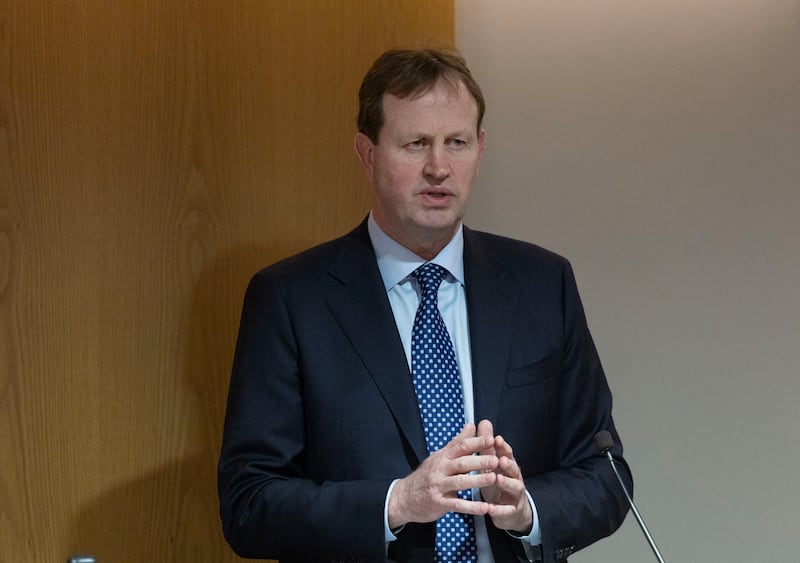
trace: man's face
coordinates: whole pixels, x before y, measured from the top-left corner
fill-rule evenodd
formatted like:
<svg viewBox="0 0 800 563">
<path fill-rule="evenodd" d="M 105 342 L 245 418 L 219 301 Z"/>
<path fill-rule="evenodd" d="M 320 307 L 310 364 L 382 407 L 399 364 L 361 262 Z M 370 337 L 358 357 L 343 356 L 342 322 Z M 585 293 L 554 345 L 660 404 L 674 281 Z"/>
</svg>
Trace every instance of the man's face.
<svg viewBox="0 0 800 563">
<path fill-rule="evenodd" d="M 471 189 L 485 146 L 485 133 L 477 131 L 478 105 L 462 83 L 456 91 L 441 80 L 422 96 L 402 99 L 386 94 L 383 99 L 384 122 L 377 144 L 361 133 L 357 134 L 355 144 L 361 162 L 373 186 L 373 217 L 384 232 L 423 258 L 432 258 L 449 242 L 465 212 Z"/>
</svg>

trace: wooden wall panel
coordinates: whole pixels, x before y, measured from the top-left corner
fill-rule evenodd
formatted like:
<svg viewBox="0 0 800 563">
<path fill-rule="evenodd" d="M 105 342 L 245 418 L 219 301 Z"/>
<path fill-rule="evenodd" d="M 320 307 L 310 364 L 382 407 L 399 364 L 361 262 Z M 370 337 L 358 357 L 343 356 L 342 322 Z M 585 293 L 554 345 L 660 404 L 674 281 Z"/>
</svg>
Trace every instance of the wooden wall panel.
<svg viewBox="0 0 800 563">
<path fill-rule="evenodd" d="M 396 1 L 366 2 L 160 0 L 0 0 L 0 562 L 63 561 L 71 553 L 91 553 L 103 562 L 237 561 L 223 541 L 218 524 L 215 473 L 227 383 L 241 300 L 248 277 L 261 266 L 350 229 L 366 212 L 370 200 L 351 148 L 359 79 L 378 52 L 395 45 L 452 44 L 453 2 Z"/>
</svg>

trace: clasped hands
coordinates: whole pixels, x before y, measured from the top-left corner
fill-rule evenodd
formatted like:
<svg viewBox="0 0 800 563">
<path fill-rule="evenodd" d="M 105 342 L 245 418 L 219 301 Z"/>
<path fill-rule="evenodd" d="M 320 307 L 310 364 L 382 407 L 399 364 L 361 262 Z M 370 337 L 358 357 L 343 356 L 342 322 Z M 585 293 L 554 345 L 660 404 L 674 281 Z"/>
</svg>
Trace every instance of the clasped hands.
<svg viewBox="0 0 800 563">
<path fill-rule="evenodd" d="M 389 499 L 388 512 L 388 523 L 393 530 L 410 522 L 433 522 L 450 511 L 476 515 L 489 515 L 497 528 L 525 535 L 531 530 L 533 517 L 520 468 L 514 458 L 512 447 L 500 436 L 494 436 L 492 422 L 483 419 L 476 428 L 472 423 L 466 424 L 460 433 L 445 446 L 432 454 L 413 472 L 406 477 L 397 481 Z M 482 500 L 473 501 L 457 498 L 457 491 L 479 487 Z"/>
</svg>

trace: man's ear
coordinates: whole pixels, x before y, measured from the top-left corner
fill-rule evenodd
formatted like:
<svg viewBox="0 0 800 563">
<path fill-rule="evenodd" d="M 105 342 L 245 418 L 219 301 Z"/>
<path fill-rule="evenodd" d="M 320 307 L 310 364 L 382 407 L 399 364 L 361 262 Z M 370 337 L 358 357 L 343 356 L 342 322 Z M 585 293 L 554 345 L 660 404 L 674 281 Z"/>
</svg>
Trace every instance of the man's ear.
<svg viewBox="0 0 800 563">
<path fill-rule="evenodd" d="M 478 134 L 478 138 L 479 154 L 481 158 L 486 148 L 486 134 L 485 129 L 481 129 Z"/>
<path fill-rule="evenodd" d="M 478 160 L 478 164 L 476 168 L 476 175 L 479 175 L 480 167 L 480 160 L 481 160 L 486 148 L 486 134 L 484 129 L 481 129 L 478 134 L 478 149 L 479 153 Z"/>
<path fill-rule="evenodd" d="M 359 131 L 354 138 L 354 147 L 362 167 L 369 178 L 372 179 L 373 175 L 373 168 L 374 144 L 369 137 Z"/>
</svg>

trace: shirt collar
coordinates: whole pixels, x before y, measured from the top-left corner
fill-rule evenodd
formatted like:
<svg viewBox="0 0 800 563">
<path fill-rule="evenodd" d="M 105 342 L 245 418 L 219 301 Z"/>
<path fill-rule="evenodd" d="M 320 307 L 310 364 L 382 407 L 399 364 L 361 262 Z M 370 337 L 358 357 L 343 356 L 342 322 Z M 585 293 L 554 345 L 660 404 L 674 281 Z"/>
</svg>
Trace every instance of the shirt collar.
<svg viewBox="0 0 800 563">
<path fill-rule="evenodd" d="M 368 219 L 368 230 L 372 245 L 376 255 L 378 266 L 387 292 L 408 277 L 415 269 L 428 262 L 393 239 L 380 228 L 370 212 Z M 449 243 L 430 261 L 446 269 L 457 282 L 464 284 L 463 251 L 463 226 L 459 224 L 457 231 Z"/>
</svg>

